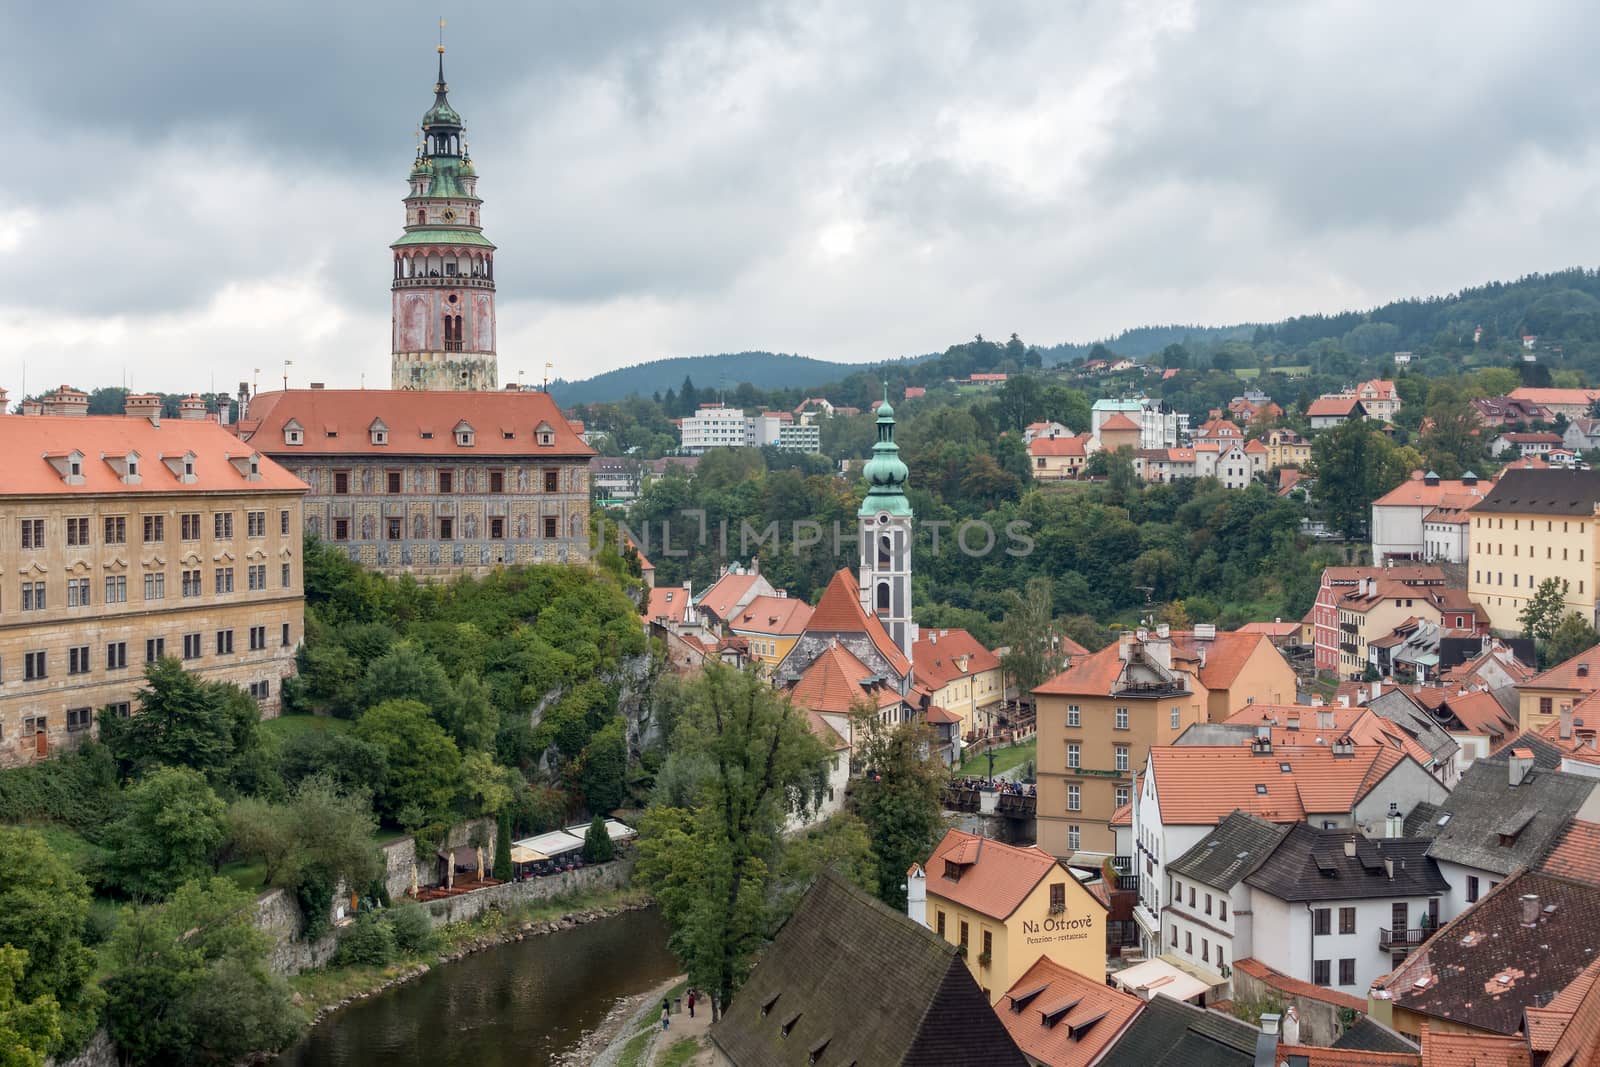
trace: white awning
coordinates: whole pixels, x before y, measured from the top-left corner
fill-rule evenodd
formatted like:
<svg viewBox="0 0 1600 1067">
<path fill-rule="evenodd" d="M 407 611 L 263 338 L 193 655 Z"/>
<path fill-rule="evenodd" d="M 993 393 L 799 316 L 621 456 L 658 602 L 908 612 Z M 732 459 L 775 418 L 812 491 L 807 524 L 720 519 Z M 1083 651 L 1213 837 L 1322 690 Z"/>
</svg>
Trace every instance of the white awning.
<svg viewBox="0 0 1600 1067">
<path fill-rule="evenodd" d="M 1159 994 L 1183 1001 L 1194 999 L 1206 993 L 1212 985 L 1161 958 L 1156 958 L 1108 975 L 1118 987 L 1145 1000 Z"/>
<path fill-rule="evenodd" d="M 547 857 L 554 857 L 581 849 L 584 843 L 582 837 L 559 830 L 512 842 L 513 847 L 523 847 L 542 853 Z"/>
</svg>

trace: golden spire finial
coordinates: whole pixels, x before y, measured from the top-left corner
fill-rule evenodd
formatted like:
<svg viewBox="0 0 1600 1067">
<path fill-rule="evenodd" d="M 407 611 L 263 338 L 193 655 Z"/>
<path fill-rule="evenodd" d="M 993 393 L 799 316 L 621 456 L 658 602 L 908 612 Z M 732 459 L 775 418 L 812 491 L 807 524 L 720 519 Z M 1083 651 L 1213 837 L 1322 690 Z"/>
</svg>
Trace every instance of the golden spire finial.
<svg viewBox="0 0 1600 1067">
<path fill-rule="evenodd" d="M 437 47 L 438 53 L 443 54 L 445 51 L 445 47 L 443 44 L 443 31 L 446 26 L 446 21 L 442 16 L 439 21 L 440 34 L 439 35 L 439 43 Z"/>
</svg>

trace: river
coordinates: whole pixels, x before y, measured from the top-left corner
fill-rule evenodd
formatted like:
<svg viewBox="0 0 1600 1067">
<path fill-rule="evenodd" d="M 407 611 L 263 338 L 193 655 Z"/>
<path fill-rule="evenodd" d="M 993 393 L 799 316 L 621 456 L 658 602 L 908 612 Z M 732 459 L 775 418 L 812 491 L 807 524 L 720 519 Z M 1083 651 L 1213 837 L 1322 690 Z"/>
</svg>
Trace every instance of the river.
<svg viewBox="0 0 1600 1067">
<path fill-rule="evenodd" d="M 323 1020 L 274 1062 L 281 1067 L 434 1067 L 444 1064 L 469 1064 L 473 1067 L 539 1067 L 575 1045 L 584 1033 L 596 1027 L 620 998 L 644 992 L 680 972 L 666 946 L 667 930 L 657 911 L 628 912 L 563 931 L 507 943 L 434 968 L 424 976 L 347 1007 Z"/>
</svg>

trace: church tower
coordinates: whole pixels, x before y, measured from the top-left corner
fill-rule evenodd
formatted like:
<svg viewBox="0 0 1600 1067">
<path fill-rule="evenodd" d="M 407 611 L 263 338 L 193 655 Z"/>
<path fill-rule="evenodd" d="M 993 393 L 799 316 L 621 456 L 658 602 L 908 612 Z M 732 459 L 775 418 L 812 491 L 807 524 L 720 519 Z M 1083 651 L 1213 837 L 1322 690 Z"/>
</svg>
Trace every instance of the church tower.
<svg viewBox="0 0 1600 1067">
<path fill-rule="evenodd" d="M 909 470 L 901 459 L 894 438 L 895 421 L 886 388 L 884 402 L 877 408 L 877 440 L 862 473 L 870 486 L 858 512 L 860 555 L 859 582 L 862 608 L 879 619 L 892 640 L 910 660 L 914 636 L 911 599 L 912 509 L 904 492 Z"/>
<path fill-rule="evenodd" d="M 422 117 L 419 146 L 409 177 L 404 234 L 393 245 L 391 388 L 423 390 L 492 390 L 498 388 L 494 299 L 493 244 L 482 234 L 481 202 L 476 193 L 477 176 L 468 151 L 463 121 L 448 101 L 443 69 L 444 47 L 441 43 L 434 104 Z"/>
</svg>

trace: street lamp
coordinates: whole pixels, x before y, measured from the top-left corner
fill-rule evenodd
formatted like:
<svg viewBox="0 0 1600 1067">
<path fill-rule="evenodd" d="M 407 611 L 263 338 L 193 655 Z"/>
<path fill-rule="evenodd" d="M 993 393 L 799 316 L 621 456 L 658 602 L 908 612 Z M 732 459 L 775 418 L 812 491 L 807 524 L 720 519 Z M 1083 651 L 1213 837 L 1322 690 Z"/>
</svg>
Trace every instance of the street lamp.
<svg viewBox="0 0 1600 1067">
<path fill-rule="evenodd" d="M 992 748 L 987 752 L 988 764 L 988 778 L 990 786 L 993 787 L 994 781 L 994 769 L 995 754 Z"/>
</svg>

